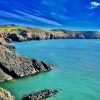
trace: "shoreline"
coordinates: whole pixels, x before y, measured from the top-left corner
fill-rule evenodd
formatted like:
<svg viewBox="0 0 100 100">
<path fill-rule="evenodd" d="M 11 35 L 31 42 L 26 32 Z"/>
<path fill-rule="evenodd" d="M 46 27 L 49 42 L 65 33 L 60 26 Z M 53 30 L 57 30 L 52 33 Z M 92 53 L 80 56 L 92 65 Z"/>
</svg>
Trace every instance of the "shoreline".
<svg viewBox="0 0 100 100">
<path fill-rule="evenodd" d="M 25 41 L 38 40 L 44 40 L 59 39 L 100 39 L 100 32 L 96 31 L 74 31 L 62 29 L 58 29 L 48 30 L 37 28 L 29 27 L 25 27 L 13 25 L 14 26 L 10 25 L 6 26 L 8 25 L 4 26 L 0 26 L 0 37 L 4 38 L 6 41 L 7 42 L 11 43 L 12 42 L 21 42 Z"/>
<path fill-rule="evenodd" d="M 15 78 L 20 78 L 26 76 L 31 75 L 42 72 L 46 72 L 52 70 L 53 66 L 52 64 L 46 64 L 45 62 L 41 61 L 39 61 L 33 58 L 29 58 L 19 55 L 16 54 L 16 52 L 15 47 L 10 45 L 2 38 L 0 38 L 0 80 L 1 82 L 11 80 Z M 0 98 L 4 98 L 3 99 L 7 96 L 5 95 L 2 96 L 2 91 L 0 94 Z M 7 99 L 10 100 L 14 100 L 14 97 L 13 99 L 9 98 Z M 38 95 L 37 93 L 37 99 L 38 97 L 39 93 Z M 53 95 L 56 93 L 52 94 Z M 48 95 L 47 98 L 49 95 L 48 93 Z M 50 93 L 52 93 L 51 91 Z M 10 97 L 10 94 L 9 95 Z"/>
<path fill-rule="evenodd" d="M 34 36 L 34 32 L 33 32 L 30 37 L 28 32 L 27 34 L 25 30 L 21 30 L 17 29 L 18 30 L 14 30 L 9 34 L 8 32 L 5 36 L 5 34 L 1 34 L 0 39 L 0 57 L 1 55 L 0 61 L 0 65 L 1 81 L 10 80 L 14 78 L 19 78 L 29 75 L 35 74 L 41 72 L 49 71 L 52 70 L 53 66 L 54 65 L 48 64 L 44 63 L 46 62 L 40 61 L 39 61 L 33 58 L 29 58 L 19 55 L 16 54 L 16 52 L 15 47 L 8 44 L 8 43 L 19 42 L 26 42 L 24 41 L 28 42 L 32 40 L 45 40 L 66 39 L 70 39 L 68 40 L 73 39 L 73 40 L 78 39 L 100 39 L 99 35 L 97 34 L 93 31 L 88 31 L 93 35 L 89 35 L 89 37 L 87 38 L 84 37 L 83 33 L 81 34 L 80 32 L 76 34 L 73 33 L 73 32 L 68 35 L 65 31 L 61 30 L 56 30 L 56 33 L 54 30 L 54 33 L 47 33 L 43 32 L 41 36 L 41 32 L 38 34 L 37 32 Z M 25 31 L 24 34 L 26 36 L 23 36 L 23 31 Z M 75 36 L 78 34 L 78 37 Z M 85 31 L 84 31 L 84 32 L 88 33 Z M 17 31 L 18 33 L 18 34 L 16 33 Z M 58 35 L 61 34 L 61 36 Z M 14 65 L 15 67 L 15 68 L 13 67 Z M 71 32 L 70 30 L 69 32 Z M 42 36 L 43 35 L 45 36 Z"/>
</svg>

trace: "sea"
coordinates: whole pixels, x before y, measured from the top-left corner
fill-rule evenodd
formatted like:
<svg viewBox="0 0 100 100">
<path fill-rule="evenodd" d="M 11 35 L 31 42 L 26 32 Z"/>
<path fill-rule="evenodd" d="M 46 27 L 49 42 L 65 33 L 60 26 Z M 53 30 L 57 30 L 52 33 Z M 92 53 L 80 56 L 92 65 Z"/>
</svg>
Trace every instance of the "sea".
<svg viewBox="0 0 100 100">
<path fill-rule="evenodd" d="M 54 64 L 54 66 L 53 70 L 46 72 L 39 73 L 34 75 L 28 76 L 21 78 L 15 79 L 13 80 L 0 83 L 0 87 L 2 87 L 10 91 L 12 95 L 16 96 L 15 97 L 15 100 L 22 100 L 23 97 L 30 93 L 46 89 L 61 89 L 61 91 L 56 95 L 45 100 L 100 100 L 100 50 L 100 40 L 98 39 L 57 39 L 55 40 L 42 40 L 38 41 L 32 40 L 34 41 L 23 42 L 11 43 L 12 46 L 13 44 L 16 48 L 16 53 L 31 58 L 35 58 L 35 59 L 43 61 L 47 63 Z"/>
</svg>

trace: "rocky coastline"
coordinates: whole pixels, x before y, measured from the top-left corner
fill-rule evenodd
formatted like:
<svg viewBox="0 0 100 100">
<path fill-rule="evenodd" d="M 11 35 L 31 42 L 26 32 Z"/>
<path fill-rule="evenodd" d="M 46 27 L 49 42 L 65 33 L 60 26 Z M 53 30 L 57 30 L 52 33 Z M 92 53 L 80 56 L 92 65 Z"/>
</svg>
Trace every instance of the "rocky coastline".
<svg viewBox="0 0 100 100">
<path fill-rule="evenodd" d="M 15 47 L 7 44 L 5 40 L 2 38 L 0 38 L 0 42 L 1 40 L 0 45 L 0 81 L 2 81 L 9 80 L 13 78 L 17 78 L 29 75 L 35 74 L 40 72 L 44 72 L 47 71 L 52 70 L 53 66 L 52 64 L 46 64 L 45 62 L 41 61 L 39 61 L 33 58 L 29 58 L 19 55 L 18 56 L 15 52 Z"/>
<path fill-rule="evenodd" d="M 49 89 L 46 89 L 42 90 L 38 92 L 34 92 L 28 95 L 23 97 L 22 100 L 43 100 L 53 96 L 60 92 L 60 89 L 53 89 L 55 90 L 51 89 L 53 90 Z M 1 88 L 0 89 L 0 100 L 15 100 L 15 97 L 11 95 L 11 94 L 8 90 Z"/>
<path fill-rule="evenodd" d="M 14 79 L 15 78 L 25 77 L 24 76 L 35 74 L 38 73 L 52 70 L 53 66 L 52 64 L 48 64 L 42 61 L 39 61 L 33 58 L 29 58 L 19 55 L 18 56 L 15 52 L 15 47 L 10 45 L 8 45 L 8 44 L 5 40 L 4 38 L 0 37 L 0 82 L 1 82 Z M 2 88 L 0 88 L 0 100 L 14 100 L 14 96 L 11 96 L 10 92 L 9 92 L 6 90 Z M 42 99 L 37 99 L 40 100 Z"/>
<path fill-rule="evenodd" d="M 16 54 L 16 49 L 15 47 L 8 44 L 10 42 L 20 42 L 34 40 L 39 40 L 56 39 L 100 39 L 100 32 L 94 31 L 72 31 L 59 29 L 51 30 L 47 30 L 37 29 L 26 27 L 20 27 L 15 25 L 13 26 L 9 25 L 11 26 L 6 25 L 8 26 L 2 26 L 3 29 L 2 30 L 0 25 L 0 82 L 1 82 L 18 78 L 23 77 L 29 75 L 35 74 L 41 72 L 49 71 L 53 69 L 53 65 L 52 64 L 48 64 L 42 61 L 39 61 L 33 58 L 29 58 L 19 55 Z M 45 89 L 46 90 L 41 90 L 43 91 L 33 93 L 23 98 L 23 100 L 40 100 L 45 99 L 54 95 L 60 91 L 57 89 L 53 90 Z M 14 98 L 7 90 L 0 88 L 0 100 L 14 100 Z M 13 27 L 13 29 L 8 30 L 9 27 Z"/>
<path fill-rule="evenodd" d="M 100 32 L 94 31 L 72 31 L 64 30 L 66 31 L 62 30 L 50 31 L 44 32 L 46 31 L 40 32 L 41 33 L 35 32 L 29 33 L 29 32 L 22 29 L 18 29 L 14 30 L 10 32 L 3 34 L 2 37 L 8 42 L 20 42 L 34 40 L 43 40 L 58 39 L 100 39 Z"/>
<path fill-rule="evenodd" d="M 100 39 L 100 32 L 96 31 L 75 31 L 60 29 L 46 30 L 38 28 L 26 27 L 19 26 L 13 25 L 14 26 L 10 25 L 5 25 L 7 26 L 0 26 L 0 37 L 2 37 L 8 42 L 20 42 L 34 40 L 40 40 L 55 39 Z"/>
</svg>

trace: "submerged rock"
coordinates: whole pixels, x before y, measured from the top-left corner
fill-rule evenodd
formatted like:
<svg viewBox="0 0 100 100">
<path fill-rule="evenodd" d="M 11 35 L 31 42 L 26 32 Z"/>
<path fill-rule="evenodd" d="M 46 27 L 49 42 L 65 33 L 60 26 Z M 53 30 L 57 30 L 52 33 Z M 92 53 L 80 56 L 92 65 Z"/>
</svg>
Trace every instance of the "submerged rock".
<svg viewBox="0 0 100 100">
<path fill-rule="evenodd" d="M 0 100 L 14 100 L 14 96 L 11 96 L 10 92 L 5 89 L 1 88 L 0 89 Z"/>
<path fill-rule="evenodd" d="M 43 90 L 39 92 L 34 92 L 31 94 L 23 98 L 23 100 L 42 100 L 50 97 L 57 94 L 57 93 L 61 91 L 58 89 L 52 90 L 46 89 L 44 90 Z"/>
</svg>

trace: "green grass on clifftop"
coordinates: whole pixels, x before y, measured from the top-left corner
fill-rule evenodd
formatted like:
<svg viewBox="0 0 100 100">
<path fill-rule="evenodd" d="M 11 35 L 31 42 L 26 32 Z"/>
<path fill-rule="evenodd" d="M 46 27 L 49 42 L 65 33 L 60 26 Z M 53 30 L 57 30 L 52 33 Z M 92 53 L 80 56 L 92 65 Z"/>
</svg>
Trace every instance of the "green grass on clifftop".
<svg viewBox="0 0 100 100">
<path fill-rule="evenodd" d="M 11 31 L 17 29 L 26 29 L 24 27 L 18 26 L 0 26 L 0 31 Z"/>
<path fill-rule="evenodd" d="M 3 25 L 5 26 L 0 26 L 0 32 L 7 31 L 9 32 L 14 30 L 19 29 L 31 31 L 36 31 L 39 32 L 37 31 L 42 32 L 46 32 L 46 30 L 38 28 L 30 27 L 17 26 L 15 24 L 14 26 L 10 25 Z"/>
</svg>

